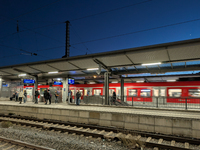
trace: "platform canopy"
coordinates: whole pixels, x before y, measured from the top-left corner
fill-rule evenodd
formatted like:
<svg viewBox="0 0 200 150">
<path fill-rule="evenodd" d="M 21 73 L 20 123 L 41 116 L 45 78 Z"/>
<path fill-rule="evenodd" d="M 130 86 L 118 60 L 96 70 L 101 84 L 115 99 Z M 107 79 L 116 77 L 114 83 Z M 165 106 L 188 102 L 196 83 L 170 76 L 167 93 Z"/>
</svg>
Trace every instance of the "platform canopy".
<svg viewBox="0 0 200 150">
<path fill-rule="evenodd" d="M 144 79 L 148 77 L 144 74 L 159 74 L 159 79 L 161 75 L 162 76 L 168 77 L 171 75 L 165 76 L 166 72 L 198 71 L 196 73 L 182 74 L 182 76 L 198 76 L 200 68 L 200 39 L 193 39 L 189 40 L 153 45 L 126 49 L 94 54 L 71 57 L 37 62 L 16 65 L 10 66 L 0 67 L 0 77 L 4 79 L 8 79 L 13 80 L 20 79 L 19 74 L 25 74 L 30 78 L 34 76 L 38 76 L 40 81 L 41 79 L 58 78 L 71 77 L 81 81 L 86 80 L 101 80 L 104 72 L 108 71 L 112 73 L 111 79 L 115 79 L 121 77 L 129 77 L 132 82 L 133 78 Z M 99 68 L 99 64 L 102 67 L 100 76 L 96 72 L 96 70 L 86 70 L 93 68 Z M 151 63 L 159 63 L 161 64 L 149 65 Z M 50 72 L 57 72 L 59 73 L 50 74 Z M 129 76 L 134 74 L 136 76 Z M 155 78 L 150 76 L 148 78 Z M 177 75 L 173 75 L 173 77 Z"/>
</svg>

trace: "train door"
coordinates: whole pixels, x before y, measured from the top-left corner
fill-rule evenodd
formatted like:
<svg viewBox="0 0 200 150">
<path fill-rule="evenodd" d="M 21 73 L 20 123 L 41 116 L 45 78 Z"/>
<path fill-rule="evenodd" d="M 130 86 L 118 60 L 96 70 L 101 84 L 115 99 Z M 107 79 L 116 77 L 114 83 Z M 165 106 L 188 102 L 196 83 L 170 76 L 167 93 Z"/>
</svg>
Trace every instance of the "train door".
<svg viewBox="0 0 200 150">
<path fill-rule="evenodd" d="M 156 103 L 156 99 L 158 98 L 158 103 L 161 104 L 165 104 L 166 102 L 166 88 L 164 87 L 154 87 L 153 90 L 153 102 Z"/>
<path fill-rule="evenodd" d="M 109 88 L 109 96 L 112 96 L 114 91 L 116 92 L 116 88 Z"/>
</svg>

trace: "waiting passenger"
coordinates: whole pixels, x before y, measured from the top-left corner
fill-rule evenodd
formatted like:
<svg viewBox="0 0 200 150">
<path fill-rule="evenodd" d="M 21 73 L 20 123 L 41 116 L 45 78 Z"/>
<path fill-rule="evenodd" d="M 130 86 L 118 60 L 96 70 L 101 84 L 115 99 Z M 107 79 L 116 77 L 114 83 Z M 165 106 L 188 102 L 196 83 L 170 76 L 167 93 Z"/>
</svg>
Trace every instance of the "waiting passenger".
<svg viewBox="0 0 200 150">
<path fill-rule="evenodd" d="M 79 90 L 78 91 L 76 94 L 76 105 L 79 105 L 80 101 L 81 94 Z"/>
<path fill-rule="evenodd" d="M 22 101 L 23 96 L 24 98 L 23 91 L 20 91 L 19 96 L 19 100 L 20 104 L 19 102 L 20 105 Z"/>
<path fill-rule="evenodd" d="M 116 101 L 116 94 L 114 90 L 113 92 L 113 96 L 112 97 L 114 105 Z"/>
<path fill-rule="evenodd" d="M 56 90 L 54 94 L 55 96 L 55 104 L 58 103 L 58 99 L 59 95 L 57 91 Z"/>
<path fill-rule="evenodd" d="M 15 98 L 15 93 L 14 92 L 11 98 L 10 96 L 10 101 L 13 101 L 11 100 Z"/>
<path fill-rule="evenodd" d="M 50 95 L 49 94 L 46 89 L 44 92 L 45 104 L 46 106 L 48 101 Z"/>
<path fill-rule="evenodd" d="M 51 100 L 52 94 L 51 96 L 50 90 L 48 90 L 49 96 L 49 104 L 51 104 Z"/>
<path fill-rule="evenodd" d="M 18 101 L 18 92 L 17 91 L 15 92 L 16 100 L 14 101 Z"/>
<path fill-rule="evenodd" d="M 38 97 L 40 94 L 36 88 L 35 93 L 35 104 L 38 104 Z"/>
<path fill-rule="evenodd" d="M 27 99 L 27 93 L 25 89 L 24 91 L 24 103 L 26 103 Z"/>
</svg>

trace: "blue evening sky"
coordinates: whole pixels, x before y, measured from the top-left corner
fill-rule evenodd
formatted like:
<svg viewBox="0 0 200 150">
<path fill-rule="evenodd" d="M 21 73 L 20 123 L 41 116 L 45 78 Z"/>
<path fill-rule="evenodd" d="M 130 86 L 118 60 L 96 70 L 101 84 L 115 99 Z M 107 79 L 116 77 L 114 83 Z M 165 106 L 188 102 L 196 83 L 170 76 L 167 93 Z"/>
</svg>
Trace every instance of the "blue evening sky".
<svg viewBox="0 0 200 150">
<path fill-rule="evenodd" d="M 123 49 L 171 42 L 197 38 L 200 38 L 200 0 L 0 0 L 0 66 L 4 66 L 60 58 L 65 54 L 65 21 L 70 20 L 70 56 L 74 56 L 118 50 Z M 17 32 L 17 20 L 19 20 L 19 32 Z M 39 56 L 31 56 L 30 53 L 37 53 Z M 152 30 L 135 33 L 134 32 L 140 31 L 150 29 Z M 178 24 L 171 26 L 166 25 Z"/>
</svg>

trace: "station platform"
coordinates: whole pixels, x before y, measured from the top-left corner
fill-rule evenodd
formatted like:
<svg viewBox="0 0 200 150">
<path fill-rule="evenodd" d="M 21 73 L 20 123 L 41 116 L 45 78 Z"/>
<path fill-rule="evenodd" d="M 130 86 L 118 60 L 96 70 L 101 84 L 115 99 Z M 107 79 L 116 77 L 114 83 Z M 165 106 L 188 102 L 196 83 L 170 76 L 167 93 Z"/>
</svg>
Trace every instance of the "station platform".
<svg viewBox="0 0 200 150">
<path fill-rule="evenodd" d="M 0 101 L 0 113 L 6 114 L 13 113 L 17 115 L 35 117 L 41 119 L 46 119 L 59 120 L 73 122 L 88 124 L 121 128 L 133 130 L 143 131 L 157 133 L 180 136 L 196 138 L 200 139 L 200 110 L 169 110 L 146 108 L 126 108 L 111 106 L 82 106 L 84 105 L 77 106 L 73 104 L 62 103 L 54 104 L 55 103 L 45 105 L 44 103 L 34 104 L 30 102 L 19 104 L 19 102 L 9 101 Z"/>
</svg>

